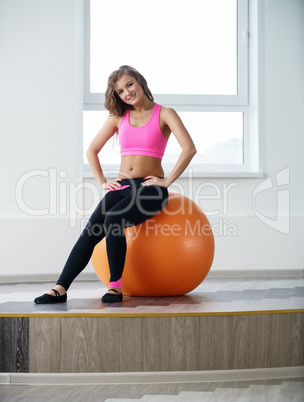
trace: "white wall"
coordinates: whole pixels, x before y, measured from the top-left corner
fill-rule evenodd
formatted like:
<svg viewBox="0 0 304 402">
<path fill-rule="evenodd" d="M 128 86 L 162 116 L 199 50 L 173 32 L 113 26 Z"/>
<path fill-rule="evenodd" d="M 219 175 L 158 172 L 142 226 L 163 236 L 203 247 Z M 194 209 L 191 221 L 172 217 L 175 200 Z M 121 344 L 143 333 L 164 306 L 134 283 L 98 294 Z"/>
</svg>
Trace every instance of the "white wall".
<svg viewBox="0 0 304 402">
<path fill-rule="evenodd" d="M 0 202 L 1 238 L 0 277 L 22 279 L 35 277 L 41 274 L 57 277 L 63 266 L 70 250 L 80 233 L 82 223 L 79 216 L 75 225 L 68 212 L 76 210 L 73 204 L 76 198 L 79 205 L 95 207 L 98 196 L 93 199 L 89 190 L 77 192 L 74 188 L 81 185 L 82 149 L 81 135 L 82 121 L 82 0 L 0 0 L 0 103 L 1 163 L 1 178 L 2 188 Z M 212 224 L 223 223 L 217 229 L 236 230 L 236 235 L 215 235 L 216 253 L 212 270 L 290 270 L 303 269 L 302 243 L 304 220 L 304 199 L 302 174 L 304 165 L 302 153 L 304 148 L 302 115 L 304 108 L 304 2 L 300 0 L 266 0 L 262 9 L 262 45 L 258 60 L 260 77 L 259 94 L 260 103 L 259 112 L 260 144 L 264 177 L 231 179 L 211 178 L 194 179 L 193 190 L 186 190 L 192 199 L 202 182 L 210 182 L 222 191 L 224 184 L 237 184 L 228 193 L 227 212 L 223 210 L 223 200 L 202 200 L 198 202 L 206 212 Z M 273 220 L 277 214 L 277 190 L 284 189 L 290 192 L 290 233 L 284 234 L 270 227 L 255 216 L 252 204 L 254 189 L 270 175 L 274 181 L 274 187 L 261 193 L 255 198 L 257 211 Z M 16 187 L 19 179 L 27 172 L 36 170 L 55 175 L 55 186 L 50 190 L 48 177 L 37 176 L 27 181 L 23 188 L 23 198 L 28 205 L 35 209 L 52 208 L 51 215 L 33 216 L 22 211 L 16 201 Z M 275 187 L 275 174 L 289 167 L 290 183 L 279 188 Z M 63 209 L 65 188 L 67 192 L 67 214 Z M 200 194 L 215 194 L 209 185 Z M 188 184 L 184 178 L 177 181 L 187 189 Z M 217 210 L 219 215 L 211 216 L 208 212 Z M 83 183 L 87 186 L 95 181 L 88 179 Z M 66 177 L 58 177 L 61 171 L 66 171 Z M 90 264 L 85 272 L 94 273 Z"/>
<path fill-rule="evenodd" d="M 17 182 L 27 172 L 42 170 L 47 173 L 52 168 L 56 168 L 57 172 L 66 171 L 67 177 L 62 182 L 80 182 L 82 165 L 81 161 L 82 149 L 81 137 L 82 121 L 82 88 L 81 84 L 82 72 L 82 63 L 81 28 L 82 18 L 77 7 L 82 3 L 74 0 L 0 0 L 0 103 L 1 117 L 0 121 L 1 145 L 1 236 L 0 275 L 11 275 L 43 273 L 51 273 L 60 270 L 68 251 L 80 232 L 69 228 L 67 217 L 58 215 L 32 216 L 24 213 L 18 206 L 15 199 Z M 25 183 L 23 190 L 25 202 L 33 208 L 41 209 L 49 206 L 49 186 L 47 177 L 37 176 Z"/>
</svg>

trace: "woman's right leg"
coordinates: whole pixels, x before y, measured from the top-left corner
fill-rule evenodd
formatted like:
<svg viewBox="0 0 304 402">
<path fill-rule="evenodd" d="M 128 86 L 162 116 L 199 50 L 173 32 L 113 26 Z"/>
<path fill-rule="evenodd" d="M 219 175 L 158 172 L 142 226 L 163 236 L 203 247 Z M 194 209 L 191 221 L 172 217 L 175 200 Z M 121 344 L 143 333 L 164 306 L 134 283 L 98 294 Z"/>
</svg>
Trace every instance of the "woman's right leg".
<svg viewBox="0 0 304 402">
<path fill-rule="evenodd" d="M 56 285 L 60 285 L 67 291 L 73 281 L 83 270 L 89 262 L 95 246 L 105 237 L 104 220 L 108 211 L 122 199 L 118 192 L 113 191 L 106 194 L 100 202 L 90 218 L 73 248 L 68 258 Z"/>
<path fill-rule="evenodd" d="M 59 292 L 60 295 L 64 295 L 69 288 L 74 279 L 80 274 L 87 265 L 93 252 L 95 245 L 105 237 L 104 222 L 106 213 L 123 198 L 118 193 L 113 191 L 107 193 L 100 202 L 91 216 L 86 226 L 83 230 L 79 238 L 71 251 L 69 256 L 54 289 Z M 48 294 L 55 297 L 55 292 L 51 290 Z M 39 299 L 45 295 L 35 299 L 35 302 L 39 302 Z"/>
</svg>

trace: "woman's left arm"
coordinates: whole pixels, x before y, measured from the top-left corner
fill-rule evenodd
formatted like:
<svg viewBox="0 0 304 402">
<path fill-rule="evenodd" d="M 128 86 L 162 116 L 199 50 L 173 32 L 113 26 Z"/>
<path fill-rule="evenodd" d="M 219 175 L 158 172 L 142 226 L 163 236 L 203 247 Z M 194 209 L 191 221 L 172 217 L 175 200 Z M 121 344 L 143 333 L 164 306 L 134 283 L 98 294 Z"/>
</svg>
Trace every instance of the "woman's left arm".
<svg viewBox="0 0 304 402">
<path fill-rule="evenodd" d="M 197 152 L 196 148 L 192 139 L 185 127 L 179 116 L 174 109 L 170 108 L 162 108 L 162 118 L 167 126 L 168 126 L 177 139 L 177 140 L 182 148 L 182 151 L 176 164 L 173 169 L 169 175 L 166 179 L 162 179 L 156 178 L 157 181 L 162 181 L 162 185 L 164 184 L 165 187 L 169 187 L 184 171 L 190 163 L 192 159 Z M 152 178 L 152 176 L 147 176 L 146 179 Z"/>
</svg>

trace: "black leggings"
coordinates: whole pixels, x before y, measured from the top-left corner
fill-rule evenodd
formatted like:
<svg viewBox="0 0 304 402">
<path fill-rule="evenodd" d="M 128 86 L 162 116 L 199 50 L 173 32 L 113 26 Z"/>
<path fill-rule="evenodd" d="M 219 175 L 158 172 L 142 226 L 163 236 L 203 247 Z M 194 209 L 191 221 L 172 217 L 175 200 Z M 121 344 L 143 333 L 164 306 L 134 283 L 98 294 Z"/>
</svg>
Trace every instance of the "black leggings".
<svg viewBox="0 0 304 402">
<path fill-rule="evenodd" d="M 157 185 L 141 186 L 141 183 L 145 181 L 143 178 L 134 178 L 132 179 L 124 179 L 118 182 L 123 186 L 130 186 L 120 190 L 110 191 L 104 196 L 91 216 L 87 224 L 73 248 L 70 254 L 59 278 L 57 284 L 63 286 L 67 291 L 73 281 L 87 265 L 90 259 L 96 244 L 106 237 L 106 244 L 107 254 L 110 270 L 110 281 L 116 281 L 120 279 L 123 272 L 127 247 L 125 235 L 123 229 L 129 227 L 137 225 L 156 215 L 160 211 L 164 208 L 168 200 L 168 189 Z"/>
</svg>

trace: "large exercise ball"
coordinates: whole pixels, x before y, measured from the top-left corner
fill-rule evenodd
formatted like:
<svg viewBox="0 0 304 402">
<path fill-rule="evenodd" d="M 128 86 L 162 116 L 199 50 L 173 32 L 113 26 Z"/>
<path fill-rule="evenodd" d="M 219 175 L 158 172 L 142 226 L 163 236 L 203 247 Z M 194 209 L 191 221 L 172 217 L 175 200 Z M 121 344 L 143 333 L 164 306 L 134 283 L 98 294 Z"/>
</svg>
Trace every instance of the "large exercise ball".
<svg viewBox="0 0 304 402">
<path fill-rule="evenodd" d="M 164 209 L 157 214 L 141 224 L 124 229 L 127 243 L 127 251 L 124 270 L 122 278 L 122 293 L 127 296 L 170 296 L 186 294 L 196 288 L 206 277 L 211 267 L 214 255 L 214 238 L 211 226 L 206 216 L 197 204 L 187 197 L 175 192 L 169 192 L 169 199 Z M 110 277 L 106 246 L 106 238 L 96 245 L 91 260 L 96 273 L 104 285 L 108 287 Z"/>
</svg>

